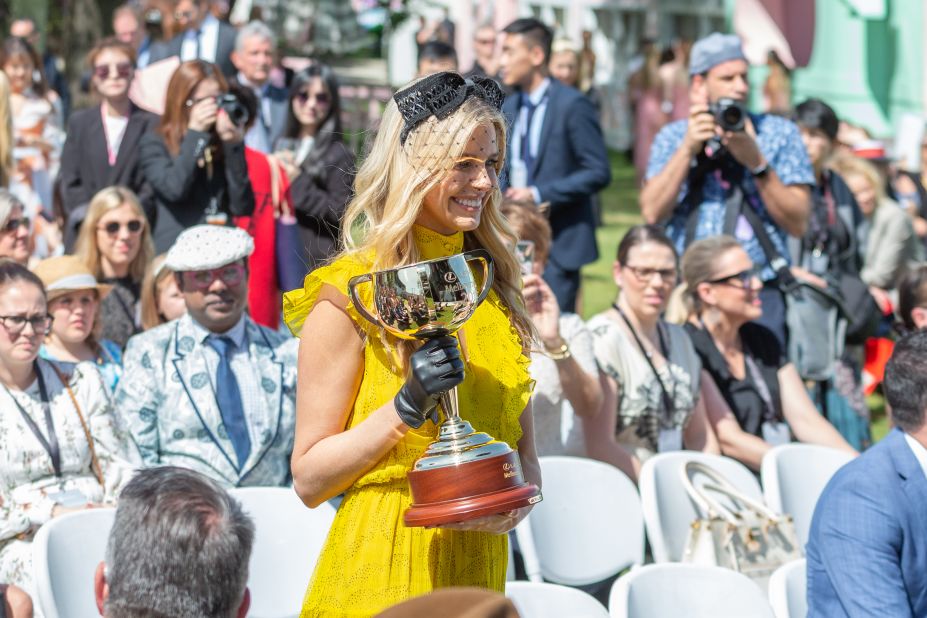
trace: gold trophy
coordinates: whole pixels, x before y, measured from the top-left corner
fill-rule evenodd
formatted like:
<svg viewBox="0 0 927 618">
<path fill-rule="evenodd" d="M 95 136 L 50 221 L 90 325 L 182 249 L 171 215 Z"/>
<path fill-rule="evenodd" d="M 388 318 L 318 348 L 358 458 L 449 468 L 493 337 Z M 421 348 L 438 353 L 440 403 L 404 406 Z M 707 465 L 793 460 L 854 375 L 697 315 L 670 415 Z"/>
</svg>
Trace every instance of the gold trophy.
<svg viewBox="0 0 927 618">
<path fill-rule="evenodd" d="M 456 387 L 439 397 L 444 419 L 439 426 L 439 436 L 415 463 L 408 476 L 413 502 L 404 515 L 404 524 L 411 527 L 431 526 L 464 521 L 512 510 L 539 502 L 542 498 L 539 487 L 525 481 L 518 454 L 506 444 L 485 433 L 475 431 L 469 422 L 459 418 Z M 408 340 L 418 340 L 453 334 L 469 319 L 491 289 L 494 271 L 492 259 L 487 251 L 480 249 L 397 268 L 353 277 L 348 284 L 348 292 L 356 308 L 366 319 L 397 337 Z M 369 282 L 373 285 L 373 311 L 364 306 L 357 292 L 357 286 Z M 469 265 L 471 261 L 483 262 L 482 288 L 478 288 Z"/>
</svg>

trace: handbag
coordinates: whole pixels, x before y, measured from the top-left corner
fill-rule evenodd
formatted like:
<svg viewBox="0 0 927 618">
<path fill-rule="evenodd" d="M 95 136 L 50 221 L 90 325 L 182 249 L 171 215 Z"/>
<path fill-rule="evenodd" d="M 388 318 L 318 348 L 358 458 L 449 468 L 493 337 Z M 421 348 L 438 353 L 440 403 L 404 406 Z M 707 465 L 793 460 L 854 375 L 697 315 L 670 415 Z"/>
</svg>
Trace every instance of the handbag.
<svg viewBox="0 0 927 618">
<path fill-rule="evenodd" d="M 302 287 L 304 278 L 306 274 L 306 258 L 295 214 L 284 192 L 282 174 L 279 163 L 273 155 L 266 155 L 270 166 L 271 192 L 272 202 L 274 210 L 276 243 L 275 248 L 277 279 L 280 290 L 285 292 Z"/>
<path fill-rule="evenodd" d="M 684 488 L 701 513 L 701 517 L 691 524 L 685 545 L 682 562 L 727 568 L 740 572 L 754 581 L 764 590 L 773 571 L 783 564 L 802 557 L 802 552 L 791 515 L 778 515 L 761 502 L 745 495 L 714 469 L 700 462 L 688 461 L 680 469 Z M 703 474 L 710 481 L 697 488 L 691 480 L 695 474 Z"/>
</svg>

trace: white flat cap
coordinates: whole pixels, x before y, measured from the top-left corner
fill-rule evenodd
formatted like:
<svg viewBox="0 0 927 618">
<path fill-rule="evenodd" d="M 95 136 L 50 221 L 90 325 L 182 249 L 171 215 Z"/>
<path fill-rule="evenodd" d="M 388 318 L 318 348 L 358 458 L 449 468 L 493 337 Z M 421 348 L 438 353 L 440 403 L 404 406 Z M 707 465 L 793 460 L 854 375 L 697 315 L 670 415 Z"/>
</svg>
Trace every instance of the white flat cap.
<svg viewBox="0 0 927 618">
<path fill-rule="evenodd" d="M 176 272 L 209 270 L 221 267 L 248 257 L 254 250 L 254 242 L 247 232 L 240 228 L 206 224 L 191 227 L 182 232 L 168 251 L 165 263 L 166 267 Z"/>
</svg>

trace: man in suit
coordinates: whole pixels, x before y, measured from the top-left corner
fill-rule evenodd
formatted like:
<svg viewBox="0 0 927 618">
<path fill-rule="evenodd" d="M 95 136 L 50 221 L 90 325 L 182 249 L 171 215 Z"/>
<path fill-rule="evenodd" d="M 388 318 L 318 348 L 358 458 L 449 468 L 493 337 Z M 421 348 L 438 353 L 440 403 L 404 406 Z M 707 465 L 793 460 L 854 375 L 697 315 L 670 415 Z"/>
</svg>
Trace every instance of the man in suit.
<svg viewBox="0 0 927 618">
<path fill-rule="evenodd" d="M 227 486 L 285 485 L 291 481 L 289 461 L 293 446 L 297 340 L 256 324 L 245 312 L 247 297 L 247 259 L 254 250 L 253 239 L 242 229 L 200 224 L 182 232 L 168 253 L 165 266 L 173 270 L 188 309 L 186 316 L 131 338 L 124 356 L 124 374 L 115 397 L 123 420 L 147 465 L 171 464 L 194 469 Z"/>
<path fill-rule="evenodd" d="M 231 56 L 232 62 L 238 70 L 235 80 L 242 86 L 251 90 L 255 94 L 257 113 L 251 128 L 245 133 L 245 145 L 264 154 L 272 152 L 276 141 L 284 131 L 288 115 L 288 91 L 270 83 L 270 75 L 273 68 L 276 49 L 276 39 L 270 28 L 260 21 L 254 21 L 243 26 L 238 33 L 234 50 Z"/>
<path fill-rule="evenodd" d="M 174 20 L 182 31 L 168 42 L 153 45 L 150 52 L 149 63 L 153 63 L 176 55 L 183 61 L 198 59 L 217 64 L 226 77 L 232 77 L 236 71 L 231 59 L 237 34 L 235 28 L 224 22 L 219 21 L 211 12 L 211 0 L 174 0 Z"/>
<path fill-rule="evenodd" d="M 899 340 L 886 367 L 884 387 L 895 427 L 886 438 L 838 471 L 828 484 L 818 501 L 813 518 L 807 552 L 807 581 L 809 617 L 889 616 L 899 618 L 927 616 L 927 454 L 927 332 L 919 331 Z"/>
<path fill-rule="evenodd" d="M 598 258 L 592 196 L 610 183 L 610 170 L 607 153 L 597 115 L 589 100 L 578 91 L 549 77 L 547 69 L 553 35 L 551 29 L 534 18 L 517 19 L 504 29 L 503 46 L 499 64 L 504 85 L 516 88 L 516 92 L 505 100 L 504 111 L 512 127 L 502 184 L 507 199 L 548 204 L 553 240 L 544 277 L 556 296 L 561 311 L 574 312 L 580 281 L 580 267 Z"/>
</svg>

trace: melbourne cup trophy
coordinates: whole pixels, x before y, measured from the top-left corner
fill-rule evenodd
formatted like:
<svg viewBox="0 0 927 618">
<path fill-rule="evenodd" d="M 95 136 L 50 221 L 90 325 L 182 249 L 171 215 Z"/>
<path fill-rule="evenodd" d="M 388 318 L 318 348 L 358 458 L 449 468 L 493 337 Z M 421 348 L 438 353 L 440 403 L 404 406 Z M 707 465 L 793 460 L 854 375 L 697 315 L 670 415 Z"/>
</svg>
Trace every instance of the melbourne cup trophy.
<svg viewBox="0 0 927 618">
<path fill-rule="evenodd" d="M 404 515 L 404 524 L 411 527 L 439 525 L 464 521 L 517 509 L 540 501 L 542 497 L 538 486 L 525 482 L 518 454 L 504 442 L 497 441 L 488 434 L 475 431 L 470 423 L 459 416 L 456 387 L 441 395 L 440 406 L 444 413 L 437 439 L 430 444 L 408 475 L 413 504 Z M 348 290 L 355 307 L 369 321 L 397 337 L 409 340 L 419 340 L 452 334 L 462 327 L 490 291 L 494 272 L 492 258 L 486 250 L 472 250 L 464 253 L 355 277 L 348 282 Z M 370 282 L 373 286 L 374 307 L 372 311 L 362 304 L 356 286 Z M 477 285 L 469 264 L 472 260 L 482 262 L 483 272 L 481 290 Z"/>
</svg>

